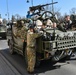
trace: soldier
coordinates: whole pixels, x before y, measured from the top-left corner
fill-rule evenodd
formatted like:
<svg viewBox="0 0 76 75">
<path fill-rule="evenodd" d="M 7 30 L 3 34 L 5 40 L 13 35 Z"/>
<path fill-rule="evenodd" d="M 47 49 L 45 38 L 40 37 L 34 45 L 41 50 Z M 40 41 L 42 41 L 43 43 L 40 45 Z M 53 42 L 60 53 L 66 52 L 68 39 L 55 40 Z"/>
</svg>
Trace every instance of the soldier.
<svg viewBox="0 0 76 75">
<path fill-rule="evenodd" d="M 40 31 L 43 31 L 43 33 L 45 28 L 46 30 L 46 26 L 44 22 L 40 29 Z"/>
<path fill-rule="evenodd" d="M 57 24 L 54 22 L 52 26 L 52 28 L 57 28 Z"/>
<path fill-rule="evenodd" d="M 14 33 L 12 33 L 16 38 L 17 28 L 17 21 L 12 27 L 12 32 Z"/>
<path fill-rule="evenodd" d="M 65 28 L 66 30 L 71 29 L 72 25 L 72 22 L 69 15 L 65 16 Z"/>
<path fill-rule="evenodd" d="M 28 33 L 27 34 L 27 54 L 26 52 L 27 56 L 27 65 L 28 63 L 27 71 L 29 72 L 33 72 L 34 70 L 35 65 L 36 61 L 36 38 L 40 37 L 42 35 L 40 33 L 36 33 L 35 34 L 34 29 L 31 25 L 30 28 L 30 29 Z"/>
<path fill-rule="evenodd" d="M 34 14 L 34 11 L 29 8 L 29 11 L 27 13 L 26 18 L 32 18 Z"/>
<path fill-rule="evenodd" d="M 64 32 L 72 28 L 72 22 L 69 15 L 68 15 L 66 16 L 65 17 L 65 21 L 61 23 L 57 26 L 59 30 L 64 31 Z"/>
<path fill-rule="evenodd" d="M 66 25 L 62 22 L 58 24 L 57 27 L 60 31 L 66 32 L 66 30 L 64 26 Z"/>
<path fill-rule="evenodd" d="M 17 31 L 16 36 L 21 38 L 25 40 L 26 40 L 27 33 L 27 29 L 28 30 L 24 24 L 24 23 L 21 19 L 17 25 Z"/>
<path fill-rule="evenodd" d="M 47 19 L 47 23 L 46 24 L 48 28 L 52 28 L 53 24 L 53 22 L 49 19 Z"/>
</svg>

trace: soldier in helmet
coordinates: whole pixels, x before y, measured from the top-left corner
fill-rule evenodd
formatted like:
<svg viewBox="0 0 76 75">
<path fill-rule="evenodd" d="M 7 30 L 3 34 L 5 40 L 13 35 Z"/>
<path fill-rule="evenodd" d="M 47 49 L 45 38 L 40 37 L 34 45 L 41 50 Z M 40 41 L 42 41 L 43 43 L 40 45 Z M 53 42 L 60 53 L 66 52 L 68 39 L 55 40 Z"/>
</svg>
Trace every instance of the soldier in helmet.
<svg viewBox="0 0 76 75">
<path fill-rule="evenodd" d="M 26 40 L 27 30 L 28 30 L 24 24 L 24 21 L 20 20 L 18 20 L 16 26 L 15 25 L 16 30 L 13 30 L 17 32 L 15 32 L 15 36 L 23 39 Z"/>
<path fill-rule="evenodd" d="M 27 65 L 28 63 L 27 71 L 29 72 L 33 72 L 34 70 L 36 59 L 36 38 L 40 37 L 42 35 L 39 33 L 35 33 L 34 30 L 33 26 L 30 26 L 30 28 L 27 34 L 27 54 L 26 52 L 27 56 Z"/>
<path fill-rule="evenodd" d="M 58 26 L 58 29 L 65 32 L 66 31 L 72 28 L 72 22 L 69 15 L 68 15 L 66 16 L 65 17 L 65 21 L 60 23 Z"/>
<path fill-rule="evenodd" d="M 32 18 L 34 14 L 34 11 L 29 8 L 29 11 L 27 13 L 26 18 Z"/>
</svg>

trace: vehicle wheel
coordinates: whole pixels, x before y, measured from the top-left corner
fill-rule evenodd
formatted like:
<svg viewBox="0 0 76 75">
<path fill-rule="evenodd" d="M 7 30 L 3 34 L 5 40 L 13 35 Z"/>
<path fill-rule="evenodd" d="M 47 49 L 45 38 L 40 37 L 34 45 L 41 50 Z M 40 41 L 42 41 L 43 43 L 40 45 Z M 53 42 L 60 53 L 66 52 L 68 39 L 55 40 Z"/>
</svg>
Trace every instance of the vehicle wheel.
<svg viewBox="0 0 76 75">
<path fill-rule="evenodd" d="M 63 57 L 64 53 L 64 51 L 56 51 L 55 55 L 52 57 L 52 61 L 58 61 Z"/>
<path fill-rule="evenodd" d="M 9 42 L 9 50 L 10 54 L 14 54 L 13 42 L 11 39 Z"/>
<path fill-rule="evenodd" d="M 67 52 L 67 57 L 66 55 L 65 59 L 70 59 L 72 55 L 72 50 L 69 49 Z"/>
<path fill-rule="evenodd" d="M 33 73 L 34 71 L 34 67 L 35 65 L 34 66 L 35 60 L 33 60 L 33 58 L 32 55 L 33 57 L 32 53 L 26 50 L 25 51 L 25 58 L 27 71 L 29 73 Z M 34 63 L 33 64 L 33 62 L 34 62 Z"/>
<path fill-rule="evenodd" d="M 74 49 L 73 51 L 70 58 L 72 58 L 76 59 L 76 51 Z"/>
</svg>

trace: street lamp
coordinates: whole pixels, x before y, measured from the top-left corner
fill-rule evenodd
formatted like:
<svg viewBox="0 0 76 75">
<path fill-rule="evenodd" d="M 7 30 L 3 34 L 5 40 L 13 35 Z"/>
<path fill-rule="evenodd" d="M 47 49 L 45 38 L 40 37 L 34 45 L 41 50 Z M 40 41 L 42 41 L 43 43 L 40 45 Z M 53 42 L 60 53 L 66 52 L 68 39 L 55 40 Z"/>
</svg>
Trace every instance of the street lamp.
<svg viewBox="0 0 76 75">
<path fill-rule="evenodd" d="M 31 0 L 32 5 L 33 7 L 33 0 Z"/>
<path fill-rule="evenodd" d="M 8 21 L 9 23 L 9 13 L 8 4 L 8 0 L 6 0 L 7 10 Z"/>
<path fill-rule="evenodd" d="M 33 7 L 33 0 L 31 0 L 31 3 Z M 27 0 L 27 3 L 29 3 L 29 0 Z"/>
<path fill-rule="evenodd" d="M 29 3 L 29 0 L 27 0 L 27 3 Z"/>
</svg>

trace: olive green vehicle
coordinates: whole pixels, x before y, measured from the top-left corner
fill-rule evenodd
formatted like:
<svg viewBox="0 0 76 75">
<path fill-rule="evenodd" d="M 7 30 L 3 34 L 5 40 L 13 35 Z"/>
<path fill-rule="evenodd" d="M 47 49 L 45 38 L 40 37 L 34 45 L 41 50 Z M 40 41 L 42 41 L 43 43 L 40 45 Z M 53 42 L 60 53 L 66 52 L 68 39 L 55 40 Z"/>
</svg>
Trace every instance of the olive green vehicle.
<svg viewBox="0 0 76 75">
<path fill-rule="evenodd" d="M 51 58 L 52 61 L 58 61 L 63 58 L 67 56 L 70 56 L 71 55 L 74 50 L 75 52 L 76 44 L 76 31 L 71 31 L 63 32 L 57 29 L 53 30 L 55 29 L 46 29 L 42 36 L 36 39 L 36 64 L 35 62 L 36 65 L 34 66 L 39 66 L 41 60 L 46 60 Z M 9 39 L 8 43 L 9 41 L 8 45 L 9 45 L 10 52 L 12 55 L 15 51 L 16 52 L 20 54 L 25 57 L 26 62 L 27 61 L 26 56 L 27 58 L 26 54 L 27 50 L 26 49 L 27 45 L 26 47 L 27 42 L 23 41 L 25 40 L 20 38 L 21 37 L 15 37 L 12 33 L 12 37 L 13 38 Z M 12 32 L 13 34 L 13 31 Z"/>
<path fill-rule="evenodd" d="M 36 61 L 34 67 L 37 66 L 39 66 L 41 60 L 44 60 L 51 59 L 51 61 L 58 61 L 63 58 L 67 56 L 71 56 L 71 54 L 75 51 L 76 45 L 76 31 L 72 31 L 74 30 L 64 32 L 59 30 L 56 28 L 46 28 L 42 34 L 42 36 L 38 37 L 36 40 L 36 54 L 35 58 L 37 58 L 33 61 Z M 25 39 L 24 37 L 24 39 L 20 37 L 16 37 L 15 35 L 15 31 L 17 31 L 17 29 L 13 24 L 12 31 L 12 35 L 10 39 L 8 39 L 8 43 L 11 55 L 12 54 L 15 52 L 19 53 L 20 54 L 25 57 L 25 59 L 26 63 L 28 59 L 27 58 L 27 54 L 26 56 L 27 48 L 26 50 L 27 46 L 27 43 Z M 49 19 L 53 20 L 51 21 L 55 20 L 55 17 L 51 17 L 53 16 L 54 16 L 50 11 L 46 11 L 41 14 L 41 18 L 44 18 L 45 21 L 48 16 L 49 18 Z M 39 9 L 37 8 L 33 7 L 36 9 L 34 10 Z M 22 33 L 21 35 L 26 35 Z M 46 14 L 48 14 L 47 16 L 46 18 Z M 28 66 L 27 62 L 26 65 Z M 39 7 L 40 9 L 40 6 L 38 6 Z M 51 14 L 51 16 L 49 15 Z"/>
<path fill-rule="evenodd" d="M 5 25 L 1 24 L 0 25 L 0 37 L 2 37 L 4 39 L 8 38 L 6 37 L 7 35 L 7 29 Z"/>
</svg>

